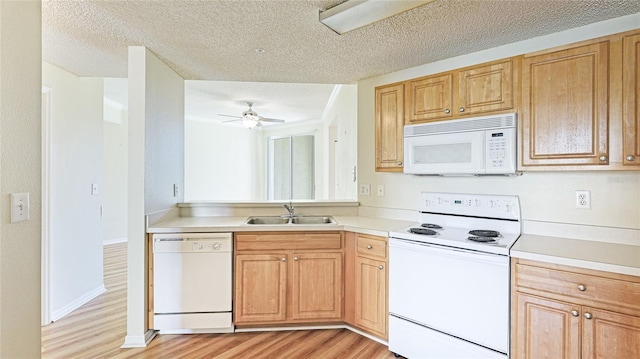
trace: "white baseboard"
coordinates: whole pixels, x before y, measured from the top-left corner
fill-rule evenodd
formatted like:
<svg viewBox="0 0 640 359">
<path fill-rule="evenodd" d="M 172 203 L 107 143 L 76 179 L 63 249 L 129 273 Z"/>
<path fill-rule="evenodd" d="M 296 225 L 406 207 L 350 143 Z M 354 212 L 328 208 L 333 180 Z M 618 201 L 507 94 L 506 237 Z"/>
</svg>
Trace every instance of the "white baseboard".
<svg viewBox="0 0 640 359">
<path fill-rule="evenodd" d="M 127 348 L 136 348 L 145 347 L 155 338 L 158 333 L 156 330 L 150 329 L 143 335 L 129 335 L 125 336 L 125 340 L 120 348 L 126 349 Z"/>
<path fill-rule="evenodd" d="M 61 308 L 52 312 L 51 316 L 51 320 L 54 322 L 62 318 L 96 297 L 107 291 L 103 283 L 100 287 L 94 289 Z"/>
<path fill-rule="evenodd" d="M 124 243 L 128 241 L 128 238 L 126 237 L 121 237 L 119 238 L 105 239 L 103 242 L 103 246 L 120 243 Z"/>
</svg>

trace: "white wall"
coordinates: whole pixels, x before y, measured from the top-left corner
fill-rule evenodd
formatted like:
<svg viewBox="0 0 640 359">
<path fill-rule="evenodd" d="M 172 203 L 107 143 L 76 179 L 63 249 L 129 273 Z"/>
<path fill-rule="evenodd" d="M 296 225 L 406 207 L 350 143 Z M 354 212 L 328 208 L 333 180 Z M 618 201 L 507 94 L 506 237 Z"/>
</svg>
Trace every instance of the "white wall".
<svg viewBox="0 0 640 359">
<path fill-rule="evenodd" d="M 147 280 L 145 271 L 147 244 L 145 232 L 145 215 L 170 208 L 183 201 L 184 175 L 184 80 L 144 47 L 129 47 L 128 82 L 128 103 L 129 109 L 128 150 L 128 190 L 129 196 L 128 211 L 127 332 L 124 347 L 145 346 L 147 302 L 146 294 Z M 173 184 L 178 184 L 179 194 L 174 197 Z"/>
<path fill-rule="evenodd" d="M 374 87 L 381 85 L 529 52 L 634 29 L 640 24 L 640 13 L 558 33 L 408 69 L 365 80 L 358 82 L 358 156 L 360 184 L 371 184 L 373 189 L 378 184 L 385 185 L 386 193 L 384 197 L 370 196 L 359 196 L 360 205 L 373 208 L 416 209 L 419 191 L 444 191 L 470 193 L 516 194 L 520 196 L 523 218 L 527 220 L 640 229 L 640 175 L 639 171 L 629 172 L 595 171 L 585 172 L 526 172 L 522 177 L 508 178 L 449 178 L 420 177 L 395 173 L 376 173 L 374 153 Z M 575 209 L 575 190 L 591 190 L 592 210 Z"/>
<path fill-rule="evenodd" d="M 104 291 L 103 280 L 102 227 L 101 211 L 102 193 L 92 195 L 92 184 L 102 185 L 103 166 L 102 168 L 103 84 L 102 79 L 92 78 L 81 78 L 47 63 L 42 62 L 42 84 L 51 89 L 51 165 L 50 210 L 51 219 L 50 246 L 51 259 L 50 274 L 52 320 L 57 320 L 82 304 Z"/>
<path fill-rule="evenodd" d="M 41 211 L 41 26 L 41 4 L 35 1 L 0 1 L 0 100 L 0 358 L 39 358 L 41 354 L 40 305 Z M 10 223 L 10 193 L 30 192 L 30 219 L 24 222 Z"/>
<path fill-rule="evenodd" d="M 185 120 L 185 201 L 212 200 L 266 200 L 265 171 L 264 165 L 266 154 L 263 149 L 261 131 L 257 129 L 250 129 L 196 120 Z"/>
<path fill-rule="evenodd" d="M 334 173 L 335 182 L 329 177 L 325 183 L 325 198 L 332 199 L 357 199 L 357 183 L 353 181 L 353 169 L 357 164 L 357 142 L 358 138 L 357 131 L 357 85 L 337 85 L 324 113 L 323 118 L 326 134 L 330 133 L 329 127 L 334 128 L 336 137 L 335 150 L 335 164 L 331 163 L 327 155 L 324 159 L 325 166 L 324 170 L 328 177 Z M 330 153 L 333 140 L 326 136 L 326 152 Z"/>
<path fill-rule="evenodd" d="M 127 159 L 128 153 L 128 109 L 121 104 L 110 100 L 105 100 L 104 109 L 103 135 L 104 171 L 102 191 L 103 195 L 103 238 L 106 243 L 124 240 L 127 236 L 127 201 L 128 163 Z M 120 79 L 104 78 L 105 88 L 108 82 L 117 81 L 126 81 L 126 79 Z"/>
</svg>

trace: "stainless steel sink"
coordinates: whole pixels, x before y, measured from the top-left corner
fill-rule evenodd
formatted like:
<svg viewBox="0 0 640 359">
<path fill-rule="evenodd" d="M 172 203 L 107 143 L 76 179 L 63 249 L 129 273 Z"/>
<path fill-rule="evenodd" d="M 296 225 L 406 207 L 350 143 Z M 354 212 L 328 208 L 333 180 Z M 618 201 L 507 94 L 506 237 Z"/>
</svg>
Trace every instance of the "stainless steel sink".
<svg viewBox="0 0 640 359">
<path fill-rule="evenodd" d="M 334 218 L 330 216 L 296 216 L 292 218 L 285 216 L 286 217 L 278 216 L 252 216 L 247 219 L 243 224 L 250 225 L 290 225 L 288 224 L 297 225 L 312 225 L 333 224 L 337 224 Z"/>
<path fill-rule="evenodd" d="M 328 216 L 303 216 L 299 217 L 295 217 L 291 219 L 292 224 L 333 224 L 337 223 L 332 217 Z"/>
<path fill-rule="evenodd" d="M 245 223 L 245 224 L 258 225 L 281 225 L 288 224 L 290 220 L 288 217 L 272 216 L 258 216 L 254 217 L 249 217 Z"/>
</svg>

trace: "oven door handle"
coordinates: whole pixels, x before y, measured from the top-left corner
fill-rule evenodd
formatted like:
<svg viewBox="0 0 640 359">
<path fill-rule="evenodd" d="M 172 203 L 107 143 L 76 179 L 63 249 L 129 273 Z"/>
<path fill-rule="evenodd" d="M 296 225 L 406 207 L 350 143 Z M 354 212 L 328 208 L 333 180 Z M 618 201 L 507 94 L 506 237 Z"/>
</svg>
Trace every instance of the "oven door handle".
<svg viewBox="0 0 640 359">
<path fill-rule="evenodd" d="M 427 252 L 439 255 L 461 258 L 465 258 L 482 262 L 508 265 L 508 256 L 496 254 L 492 254 L 459 248 L 435 245 L 427 243 L 408 241 L 391 237 L 389 243 L 391 252 L 391 248 L 399 248 L 407 250 L 422 252 Z"/>
</svg>

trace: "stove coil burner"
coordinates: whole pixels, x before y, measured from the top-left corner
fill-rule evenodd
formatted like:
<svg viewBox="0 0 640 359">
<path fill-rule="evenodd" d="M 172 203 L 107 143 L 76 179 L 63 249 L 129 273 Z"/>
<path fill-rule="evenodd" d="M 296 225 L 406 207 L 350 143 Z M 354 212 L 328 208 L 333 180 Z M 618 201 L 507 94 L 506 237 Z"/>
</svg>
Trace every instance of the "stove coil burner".
<svg viewBox="0 0 640 359">
<path fill-rule="evenodd" d="M 411 233 L 425 235 L 434 235 L 439 234 L 435 231 L 430 229 L 422 228 L 413 228 L 409 229 L 410 234 Z"/>
<path fill-rule="evenodd" d="M 425 228 L 434 229 L 442 229 L 442 227 L 440 225 L 428 223 L 423 223 L 425 224 L 421 224 L 421 227 Z"/>
<path fill-rule="evenodd" d="M 498 231 L 488 230 L 472 230 L 467 233 L 473 236 L 484 237 L 493 238 L 497 237 L 501 237 L 501 235 Z"/>
<path fill-rule="evenodd" d="M 474 236 L 470 236 L 466 239 L 468 240 L 476 242 L 485 243 L 493 243 L 497 241 L 495 239 L 490 237 Z"/>
</svg>

